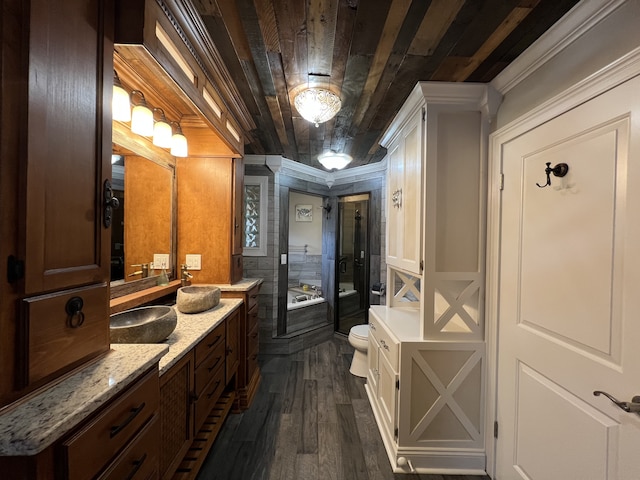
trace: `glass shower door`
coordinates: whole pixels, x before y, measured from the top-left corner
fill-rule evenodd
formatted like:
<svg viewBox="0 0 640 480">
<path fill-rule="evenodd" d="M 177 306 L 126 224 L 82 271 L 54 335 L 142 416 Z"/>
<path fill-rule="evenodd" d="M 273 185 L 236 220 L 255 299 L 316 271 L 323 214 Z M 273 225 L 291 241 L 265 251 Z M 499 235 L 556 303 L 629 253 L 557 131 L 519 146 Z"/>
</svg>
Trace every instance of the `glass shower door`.
<svg viewBox="0 0 640 480">
<path fill-rule="evenodd" d="M 369 293 L 369 243 L 368 232 L 369 198 L 368 194 L 352 196 L 343 197 L 339 198 L 339 227 L 337 247 L 338 248 L 336 276 L 337 290 L 336 329 L 339 333 L 348 334 L 352 326 L 368 322 Z"/>
</svg>

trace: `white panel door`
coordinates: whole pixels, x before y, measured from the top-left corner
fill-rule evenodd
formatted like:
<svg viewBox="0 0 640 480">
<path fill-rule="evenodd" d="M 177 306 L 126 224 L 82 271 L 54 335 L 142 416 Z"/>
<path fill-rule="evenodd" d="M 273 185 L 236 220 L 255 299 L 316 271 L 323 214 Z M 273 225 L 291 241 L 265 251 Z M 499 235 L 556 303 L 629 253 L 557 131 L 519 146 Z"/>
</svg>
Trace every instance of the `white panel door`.
<svg viewBox="0 0 640 480">
<path fill-rule="evenodd" d="M 499 434 L 496 445 L 496 480 L 640 480 L 640 416 L 620 409 L 603 396 L 593 396 L 595 390 L 603 390 L 625 402 L 640 394 L 640 80 L 636 78 L 568 112 L 503 145 L 502 164 L 505 181 L 502 200 L 499 309 L 497 411 Z M 569 164 L 569 172 L 564 178 L 551 177 L 551 185 L 540 189 L 536 184 L 545 184 L 545 166 L 548 161 L 552 167 L 561 162 Z"/>
</svg>

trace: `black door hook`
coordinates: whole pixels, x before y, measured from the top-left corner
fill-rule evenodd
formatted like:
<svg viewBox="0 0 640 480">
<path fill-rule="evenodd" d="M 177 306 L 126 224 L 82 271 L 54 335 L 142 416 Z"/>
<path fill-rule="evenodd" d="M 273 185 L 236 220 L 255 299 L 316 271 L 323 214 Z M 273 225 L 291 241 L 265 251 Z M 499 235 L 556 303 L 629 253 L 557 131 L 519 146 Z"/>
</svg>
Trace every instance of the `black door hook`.
<svg viewBox="0 0 640 480">
<path fill-rule="evenodd" d="M 564 177 L 567 173 L 570 167 L 565 163 L 560 163 L 551 168 L 551 162 L 546 162 L 545 175 L 546 173 L 546 182 L 543 186 L 536 182 L 537 187 L 543 188 L 551 185 L 551 181 L 550 176 L 552 174 L 556 177 Z"/>
</svg>

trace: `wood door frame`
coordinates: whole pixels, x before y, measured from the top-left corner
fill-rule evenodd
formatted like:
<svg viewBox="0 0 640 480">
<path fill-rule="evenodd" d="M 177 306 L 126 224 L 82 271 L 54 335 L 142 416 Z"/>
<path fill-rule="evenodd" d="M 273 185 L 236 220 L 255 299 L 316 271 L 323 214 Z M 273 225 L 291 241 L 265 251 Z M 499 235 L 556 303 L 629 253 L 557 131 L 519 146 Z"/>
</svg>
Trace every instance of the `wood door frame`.
<svg viewBox="0 0 640 480">
<path fill-rule="evenodd" d="M 502 149 L 504 144 L 554 118 L 582 104 L 640 74 L 640 46 L 609 65 L 523 115 L 490 135 L 489 144 L 487 225 L 486 270 L 486 301 L 485 306 L 487 357 L 487 392 L 485 416 L 485 440 L 487 460 L 486 465 L 489 476 L 494 477 L 496 469 L 496 438 L 494 438 L 494 423 L 497 417 L 498 350 L 500 267 L 501 244 L 500 246 L 501 217 Z"/>
</svg>

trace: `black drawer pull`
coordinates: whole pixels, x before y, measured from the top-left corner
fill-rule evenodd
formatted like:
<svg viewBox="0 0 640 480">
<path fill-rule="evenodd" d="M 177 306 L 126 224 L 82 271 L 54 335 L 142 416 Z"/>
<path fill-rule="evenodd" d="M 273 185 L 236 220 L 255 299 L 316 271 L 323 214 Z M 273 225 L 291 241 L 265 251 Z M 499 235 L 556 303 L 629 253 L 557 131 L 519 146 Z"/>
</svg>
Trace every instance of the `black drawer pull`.
<svg viewBox="0 0 640 480">
<path fill-rule="evenodd" d="M 258 332 L 254 333 L 251 337 L 255 339 L 258 335 Z"/>
<path fill-rule="evenodd" d="M 212 397 L 217 390 L 218 387 L 221 381 L 219 379 L 215 384 L 213 389 L 207 396 L 208 399 Z"/>
<path fill-rule="evenodd" d="M 257 358 L 257 354 L 255 354 L 252 356 L 252 360 L 255 361 Z"/>
<path fill-rule="evenodd" d="M 217 366 L 220 361 L 222 357 L 221 356 L 217 356 L 219 357 L 216 357 L 216 361 L 215 362 L 212 366 L 208 368 L 208 371 L 211 372 Z"/>
<path fill-rule="evenodd" d="M 130 473 L 129 473 L 125 479 L 125 480 L 129 480 L 133 479 L 135 475 L 142 465 L 146 459 L 148 454 L 144 453 L 142 457 L 138 460 L 136 460 L 132 462 L 133 468 Z"/>
<path fill-rule="evenodd" d="M 258 297 L 258 296 L 259 295 L 255 294 L 250 296 L 252 297 L 250 298 L 254 299 Z"/>
<path fill-rule="evenodd" d="M 139 407 L 131 409 L 130 414 L 124 421 L 124 422 L 119 425 L 111 427 L 110 434 L 110 438 L 112 438 L 124 429 L 145 407 L 145 401 Z"/>
<path fill-rule="evenodd" d="M 213 342 L 207 345 L 208 347 L 209 348 L 210 348 L 218 342 L 221 337 L 221 335 L 217 335 L 214 339 Z"/>
</svg>

